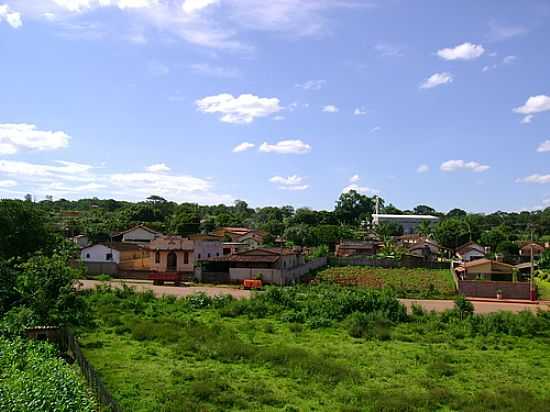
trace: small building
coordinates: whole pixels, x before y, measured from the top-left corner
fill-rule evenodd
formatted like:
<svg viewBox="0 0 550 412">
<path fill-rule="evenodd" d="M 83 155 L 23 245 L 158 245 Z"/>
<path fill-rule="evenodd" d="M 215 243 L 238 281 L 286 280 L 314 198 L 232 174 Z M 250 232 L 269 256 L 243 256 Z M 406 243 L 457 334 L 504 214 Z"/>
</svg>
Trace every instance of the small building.
<svg viewBox="0 0 550 412">
<path fill-rule="evenodd" d="M 470 262 L 476 260 L 485 258 L 486 254 L 486 249 L 482 246 L 475 242 L 471 241 L 459 247 L 456 251 L 456 255 L 461 261 L 466 262 Z"/>
<path fill-rule="evenodd" d="M 531 260 L 531 253 L 534 259 L 539 259 L 542 254 L 545 250 L 544 245 L 534 242 L 525 242 L 520 245 L 519 253 L 521 261 L 525 262 Z"/>
<path fill-rule="evenodd" d="M 222 227 L 214 230 L 214 235 L 220 236 L 227 240 L 231 242 L 243 243 L 247 244 L 249 248 L 254 249 L 260 247 L 263 243 L 265 235 L 263 232 L 252 229 L 240 227 Z"/>
<path fill-rule="evenodd" d="M 379 242 L 375 241 L 363 241 L 347 240 L 343 240 L 338 244 L 336 245 L 335 256 L 338 257 L 363 256 L 375 256 L 379 249 Z"/>
<path fill-rule="evenodd" d="M 423 241 L 427 239 L 427 237 L 419 234 L 406 234 L 399 236 L 395 237 L 395 239 L 396 243 L 402 246 L 407 247 L 411 246 L 419 242 Z"/>
<path fill-rule="evenodd" d="M 249 249 L 249 245 L 245 243 L 237 242 L 224 242 L 223 245 L 223 256 L 231 255 L 248 250 Z"/>
<path fill-rule="evenodd" d="M 190 235 L 189 237 L 175 236 L 162 236 L 155 239 L 149 243 L 146 247 L 152 254 L 152 263 L 150 269 L 155 272 L 183 272 L 192 273 L 199 261 L 215 257 L 221 257 L 223 254 L 223 245 L 220 237 L 209 235 Z"/>
<path fill-rule="evenodd" d="M 140 244 L 144 245 L 149 243 L 162 235 L 163 234 L 150 228 L 144 225 L 137 225 L 123 232 L 117 233 L 112 236 L 113 241 Z"/>
<path fill-rule="evenodd" d="M 306 264 L 304 255 L 298 249 L 284 248 L 265 248 L 261 248 L 253 249 L 220 258 L 212 258 L 205 264 L 219 271 L 228 271 L 230 281 L 237 282 L 247 279 L 252 279 L 261 278 L 265 283 L 284 284 L 296 280 L 311 269 Z"/>
<path fill-rule="evenodd" d="M 87 235 L 80 234 L 71 238 L 71 241 L 77 245 L 80 249 L 90 246 L 91 243 Z"/>
<path fill-rule="evenodd" d="M 418 226 L 424 222 L 427 222 L 431 224 L 435 224 L 439 221 L 439 217 L 428 215 L 404 215 L 382 214 L 376 213 L 372 215 L 372 220 L 374 227 L 384 223 L 389 224 L 395 224 L 401 226 L 404 234 L 411 234 L 416 233 Z"/>
<path fill-rule="evenodd" d="M 515 268 L 511 265 L 493 260 L 483 258 L 467 262 L 455 269 L 458 275 L 461 280 L 479 280 L 502 281 L 512 281 Z"/>
<path fill-rule="evenodd" d="M 112 243 L 99 243 L 83 248 L 80 253 L 80 260 L 85 264 L 88 274 L 100 274 L 105 273 L 110 274 L 114 274 L 120 271 L 133 270 L 147 270 L 150 265 L 150 253 L 140 245 L 129 243 L 114 242 Z"/>
<path fill-rule="evenodd" d="M 426 239 L 413 244 L 408 247 L 408 253 L 411 255 L 424 258 L 425 260 L 434 261 L 441 255 L 443 250 L 441 246 L 437 242 Z"/>
</svg>

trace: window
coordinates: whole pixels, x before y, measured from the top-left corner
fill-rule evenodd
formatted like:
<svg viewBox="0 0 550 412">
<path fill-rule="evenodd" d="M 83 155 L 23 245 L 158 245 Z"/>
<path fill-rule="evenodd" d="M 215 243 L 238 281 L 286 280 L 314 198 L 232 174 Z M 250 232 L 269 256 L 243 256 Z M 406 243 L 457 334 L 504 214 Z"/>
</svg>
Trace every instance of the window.
<svg viewBox="0 0 550 412">
<path fill-rule="evenodd" d="M 216 256 L 219 257 L 219 253 L 216 253 Z"/>
<path fill-rule="evenodd" d="M 212 257 L 211 256 L 210 252 L 209 254 L 208 252 L 208 258 Z"/>
<path fill-rule="evenodd" d="M 201 259 L 201 254 L 198 254 L 198 259 Z"/>
<path fill-rule="evenodd" d="M 184 264 L 187 264 L 185 265 L 189 264 L 189 254 L 188 252 L 184 252 Z"/>
<path fill-rule="evenodd" d="M 160 252 L 158 251 L 156 251 L 155 256 L 155 263 L 158 264 L 160 263 Z"/>
<path fill-rule="evenodd" d="M 88 252 L 86 255 L 87 260 L 88 259 L 90 258 L 90 254 Z"/>
<path fill-rule="evenodd" d="M 106 260 L 108 261 L 112 261 L 113 257 L 112 253 L 107 253 L 106 256 Z"/>
</svg>

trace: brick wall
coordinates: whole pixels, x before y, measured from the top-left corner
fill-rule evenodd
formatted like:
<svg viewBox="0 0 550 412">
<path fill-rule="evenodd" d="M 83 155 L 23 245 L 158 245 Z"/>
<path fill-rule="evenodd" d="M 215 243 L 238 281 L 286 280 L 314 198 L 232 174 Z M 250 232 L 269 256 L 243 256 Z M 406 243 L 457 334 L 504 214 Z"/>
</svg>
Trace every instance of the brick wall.
<svg viewBox="0 0 550 412">
<path fill-rule="evenodd" d="M 482 281 L 458 280 L 459 288 L 459 292 L 467 297 L 496 298 L 498 289 L 502 290 L 503 299 L 511 299 L 530 300 L 530 287 L 529 282 L 514 282 L 492 281 Z"/>
</svg>

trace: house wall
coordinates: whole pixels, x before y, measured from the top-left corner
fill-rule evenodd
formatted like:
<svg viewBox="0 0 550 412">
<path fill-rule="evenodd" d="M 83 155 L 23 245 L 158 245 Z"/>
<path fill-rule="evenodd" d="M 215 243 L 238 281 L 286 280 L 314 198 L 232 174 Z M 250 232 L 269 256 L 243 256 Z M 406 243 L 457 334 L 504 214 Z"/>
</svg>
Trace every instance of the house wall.
<svg viewBox="0 0 550 412">
<path fill-rule="evenodd" d="M 103 274 L 114 275 L 118 273 L 118 264 L 111 262 L 93 262 L 85 262 L 83 263 L 85 270 L 88 275 L 98 275 Z"/>
<path fill-rule="evenodd" d="M 81 261 L 86 262 L 107 262 L 120 263 L 120 254 L 117 250 L 109 248 L 104 245 L 100 245 L 98 244 L 81 250 Z M 112 261 L 106 259 L 106 254 L 112 253 L 113 258 Z"/>
<path fill-rule="evenodd" d="M 302 263 L 287 270 L 277 269 L 247 268 L 230 268 L 230 281 L 241 281 L 247 279 L 254 279 L 261 274 L 263 283 L 283 285 L 296 282 L 304 275 L 311 271 L 327 265 L 327 257 L 321 257 L 307 262 L 301 261 Z"/>
<path fill-rule="evenodd" d="M 176 271 L 181 272 L 191 272 L 194 270 L 194 266 L 193 251 L 173 250 L 175 251 L 164 250 L 159 251 L 160 257 L 160 261 L 158 264 L 155 260 L 156 251 L 151 251 L 151 267 L 152 271 L 159 272 L 165 272 L 169 269 L 167 267 L 168 259 L 168 255 L 172 252 L 176 254 L 177 258 L 177 262 Z M 188 256 L 188 262 L 189 263 L 185 264 L 185 256 L 186 252 Z"/>
<path fill-rule="evenodd" d="M 219 241 L 204 241 L 198 240 L 194 242 L 194 259 L 196 260 L 207 259 L 213 257 L 219 257 L 223 256 L 223 242 Z"/>
<path fill-rule="evenodd" d="M 128 252 L 130 251 L 122 252 L 121 255 L 119 265 L 119 270 L 123 271 L 130 270 L 151 270 L 152 264 L 151 251 L 144 250 L 140 251 Z"/>
</svg>

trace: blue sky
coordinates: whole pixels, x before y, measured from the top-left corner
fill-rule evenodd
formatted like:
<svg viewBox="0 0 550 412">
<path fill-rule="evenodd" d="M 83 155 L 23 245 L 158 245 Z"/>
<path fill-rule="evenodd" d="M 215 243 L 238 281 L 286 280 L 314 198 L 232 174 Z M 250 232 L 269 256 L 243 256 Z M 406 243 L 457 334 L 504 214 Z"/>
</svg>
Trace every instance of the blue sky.
<svg viewBox="0 0 550 412">
<path fill-rule="evenodd" d="M 72 199 L 93 196 L 140 200 L 154 193 L 178 202 L 189 201 L 210 204 L 245 199 L 251 206 L 282 205 L 331 209 L 341 192 L 353 188 L 368 195 L 377 194 L 402 209 L 425 203 L 443 211 L 458 207 L 471 211 L 522 210 L 550 207 L 550 2 L 542 0 L 511 1 L 281 0 L 91 0 L 0 0 L 0 197 L 21 197 L 30 192 L 39 200 L 48 195 Z"/>
</svg>

